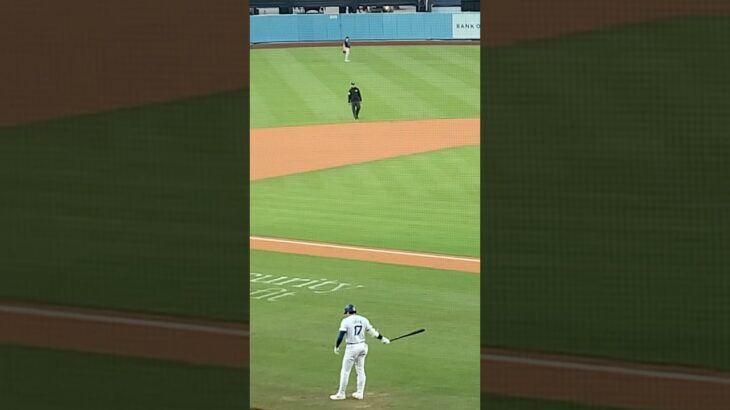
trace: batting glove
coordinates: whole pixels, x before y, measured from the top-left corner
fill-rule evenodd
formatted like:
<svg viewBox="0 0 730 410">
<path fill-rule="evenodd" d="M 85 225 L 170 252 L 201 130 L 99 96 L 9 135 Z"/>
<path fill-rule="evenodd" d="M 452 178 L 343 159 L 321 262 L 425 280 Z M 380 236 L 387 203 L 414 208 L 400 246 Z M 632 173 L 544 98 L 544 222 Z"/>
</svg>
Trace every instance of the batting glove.
<svg viewBox="0 0 730 410">
<path fill-rule="evenodd" d="M 334 353 L 337 355 L 339 355 L 339 347 L 334 347 Z"/>
<path fill-rule="evenodd" d="M 390 344 L 390 340 L 387 337 L 383 337 L 382 339 L 382 343 L 385 344 Z"/>
</svg>

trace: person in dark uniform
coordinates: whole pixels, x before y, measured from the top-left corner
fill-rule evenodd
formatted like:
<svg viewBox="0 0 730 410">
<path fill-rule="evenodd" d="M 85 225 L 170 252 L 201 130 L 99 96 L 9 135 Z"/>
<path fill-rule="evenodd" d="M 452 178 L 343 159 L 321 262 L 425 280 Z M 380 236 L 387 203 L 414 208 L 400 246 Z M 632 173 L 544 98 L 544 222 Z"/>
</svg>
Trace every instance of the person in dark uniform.
<svg viewBox="0 0 730 410">
<path fill-rule="evenodd" d="M 356 121 L 359 117 L 359 114 L 361 106 L 362 96 L 360 91 L 353 81 L 350 88 L 348 92 L 348 101 L 351 105 L 353 116 Z"/>
<path fill-rule="evenodd" d="M 344 55 L 345 53 L 345 62 L 350 62 L 349 57 L 351 44 L 350 46 L 350 41 L 349 37 L 345 37 L 344 42 L 343 40 L 342 49 Z"/>
</svg>

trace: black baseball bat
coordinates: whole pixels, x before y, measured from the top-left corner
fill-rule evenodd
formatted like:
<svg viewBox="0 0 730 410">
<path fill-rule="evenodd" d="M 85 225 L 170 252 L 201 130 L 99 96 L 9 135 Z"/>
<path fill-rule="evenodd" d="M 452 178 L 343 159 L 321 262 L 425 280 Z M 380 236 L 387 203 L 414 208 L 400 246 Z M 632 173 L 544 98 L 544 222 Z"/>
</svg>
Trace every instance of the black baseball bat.
<svg viewBox="0 0 730 410">
<path fill-rule="evenodd" d="M 421 333 L 425 331 L 425 329 L 419 329 L 417 330 L 416 330 L 407 334 L 402 335 L 392 339 L 391 340 L 390 338 L 391 342 L 399 339 L 414 335 Z"/>
</svg>

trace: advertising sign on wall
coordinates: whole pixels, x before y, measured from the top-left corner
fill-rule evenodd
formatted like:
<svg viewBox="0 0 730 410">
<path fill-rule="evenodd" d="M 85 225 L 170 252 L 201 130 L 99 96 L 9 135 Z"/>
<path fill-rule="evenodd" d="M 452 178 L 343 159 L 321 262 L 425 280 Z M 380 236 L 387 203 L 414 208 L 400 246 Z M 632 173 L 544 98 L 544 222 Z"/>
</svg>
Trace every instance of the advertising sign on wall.
<svg viewBox="0 0 730 410">
<path fill-rule="evenodd" d="M 454 39 L 480 39 L 480 13 L 454 13 L 452 16 L 452 35 Z"/>
</svg>

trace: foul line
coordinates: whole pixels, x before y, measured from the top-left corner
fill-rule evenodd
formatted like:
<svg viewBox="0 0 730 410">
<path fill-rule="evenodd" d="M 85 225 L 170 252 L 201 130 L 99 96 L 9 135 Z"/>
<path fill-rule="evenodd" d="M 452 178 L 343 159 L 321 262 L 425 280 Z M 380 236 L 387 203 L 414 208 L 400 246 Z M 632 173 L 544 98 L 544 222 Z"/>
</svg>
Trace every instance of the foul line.
<svg viewBox="0 0 730 410">
<path fill-rule="evenodd" d="M 730 385 L 730 378 L 675 372 L 655 370 L 647 370 L 616 366 L 588 364 L 546 359 L 524 358 L 491 354 L 481 354 L 481 360 L 490 361 L 531 365 L 545 367 L 564 369 L 584 370 L 588 371 L 658 378 L 686 381 L 691 381 L 715 383 L 719 384 Z"/>
<path fill-rule="evenodd" d="M 412 256 L 427 258 L 462 261 L 480 263 L 480 259 L 476 258 L 461 257 L 423 253 L 391 250 L 352 246 L 303 241 L 261 237 L 255 236 L 249 237 L 254 240 L 264 241 L 268 242 L 285 243 L 304 245 L 318 247 L 363 251 L 378 253 Z"/>
<path fill-rule="evenodd" d="M 101 323 L 118 324 L 188 331 L 204 333 L 229 335 L 234 336 L 249 336 L 249 330 L 227 328 L 176 322 L 146 319 L 128 318 L 113 316 L 46 309 L 15 306 L 0 305 L 0 312 L 19 314 L 44 317 L 58 318 Z"/>
</svg>

